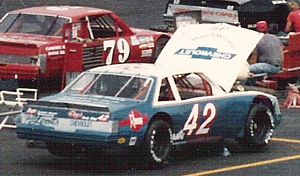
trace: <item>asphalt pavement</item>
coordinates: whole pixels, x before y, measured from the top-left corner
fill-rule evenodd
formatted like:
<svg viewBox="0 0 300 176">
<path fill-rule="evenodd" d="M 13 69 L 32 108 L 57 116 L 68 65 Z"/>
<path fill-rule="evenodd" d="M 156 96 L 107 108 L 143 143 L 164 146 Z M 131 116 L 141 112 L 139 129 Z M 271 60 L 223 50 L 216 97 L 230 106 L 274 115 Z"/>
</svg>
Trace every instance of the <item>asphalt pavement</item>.
<svg viewBox="0 0 300 176">
<path fill-rule="evenodd" d="M 174 153 L 172 159 L 168 165 L 161 169 L 152 170 L 143 167 L 140 161 L 135 158 L 125 157 L 119 157 L 115 155 L 103 155 L 86 158 L 63 158 L 50 155 L 45 149 L 36 149 L 26 147 L 26 141 L 17 138 L 14 129 L 3 128 L 0 132 L 0 176 L 13 175 L 236 175 L 252 176 L 261 175 L 276 175 L 280 176 L 299 175 L 300 155 L 300 137 L 299 133 L 300 125 L 299 109 L 283 109 L 284 119 L 276 131 L 272 141 L 266 150 L 256 153 L 244 151 L 233 141 L 226 141 L 231 155 L 226 157 L 216 153 L 212 152 L 207 148 L 199 151 L 194 149 L 180 150 Z M 132 26 L 137 27 L 148 28 L 152 26 L 162 24 L 162 15 L 164 11 L 166 0 L 160 1 L 142 0 L 128 0 L 124 1 L 116 0 L 54 0 L 50 1 L 38 0 L 2 0 L 2 4 L 0 8 L 1 15 L 10 10 L 29 6 L 52 5 L 83 5 L 103 8 L 115 11 L 126 21 Z"/>
</svg>

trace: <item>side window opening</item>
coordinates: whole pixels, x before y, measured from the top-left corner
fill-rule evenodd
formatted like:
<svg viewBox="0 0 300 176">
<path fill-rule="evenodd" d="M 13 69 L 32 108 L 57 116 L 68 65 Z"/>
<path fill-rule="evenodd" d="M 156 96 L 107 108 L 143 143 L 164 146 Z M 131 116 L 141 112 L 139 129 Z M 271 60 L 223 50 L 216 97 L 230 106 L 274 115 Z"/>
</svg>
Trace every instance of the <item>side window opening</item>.
<svg viewBox="0 0 300 176">
<path fill-rule="evenodd" d="M 90 25 L 93 35 L 95 39 L 100 38 L 114 37 L 122 35 L 122 29 L 118 27 L 118 26 L 112 18 L 108 15 L 104 15 L 102 16 L 92 16 L 88 17 L 89 19 Z"/>
<path fill-rule="evenodd" d="M 210 86 L 207 81 L 202 78 L 200 74 L 194 73 L 191 73 L 187 74 L 182 74 L 174 76 L 173 77 L 175 81 L 179 94 L 182 100 L 199 97 L 208 96 L 212 95 L 211 87 Z"/>
<path fill-rule="evenodd" d="M 142 78 L 138 77 L 133 77 L 128 84 L 124 86 L 124 88 L 120 90 L 118 94 L 116 96 L 121 97 L 134 98 L 132 99 L 139 100 L 143 100 L 145 99 L 147 94 L 150 87 L 151 80 L 149 79 Z"/>
<path fill-rule="evenodd" d="M 170 101 L 175 100 L 175 98 L 170 86 L 169 82 L 167 78 L 163 78 L 165 79 L 162 79 L 159 95 L 159 97 L 158 101 Z"/>
</svg>

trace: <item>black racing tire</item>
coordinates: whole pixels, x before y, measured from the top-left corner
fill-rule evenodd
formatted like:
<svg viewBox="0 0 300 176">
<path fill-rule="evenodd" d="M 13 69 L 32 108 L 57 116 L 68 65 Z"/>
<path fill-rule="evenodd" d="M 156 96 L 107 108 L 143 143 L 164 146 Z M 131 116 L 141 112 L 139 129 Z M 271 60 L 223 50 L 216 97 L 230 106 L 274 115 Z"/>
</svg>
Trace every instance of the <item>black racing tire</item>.
<svg viewBox="0 0 300 176">
<path fill-rule="evenodd" d="M 48 152 L 53 155 L 65 157 L 70 157 L 74 156 L 75 153 L 74 146 L 70 144 L 60 143 L 47 142 L 47 144 Z"/>
<path fill-rule="evenodd" d="M 172 132 L 171 127 L 166 121 L 162 120 L 158 120 L 153 123 L 150 126 L 146 134 L 144 148 L 144 156 L 147 164 L 152 167 L 160 167 L 164 165 L 168 161 L 172 146 Z"/>
<path fill-rule="evenodd" d="M 159 39 L 158 40 L 155 47 L 154 51 L 152 55 L 153 60 L 154 58 L 154 62 L 156 61 L 159 55 L 169 40 L 169 38 L 165 37 Z"/>
<path fill-rule="evenodd" d="M 251 108 L 245 127 L 245 134 L 243 139 L 242 140 L 242 144 L 244 148 L 253 151 L 257 151 L 262 149 L 266 147 L 270 140 L 273 134 L 274 126 L 274 120 L 273 115 L 271 111 L 267 106 L 260 104 L 256 104 Z"/>
</svg>

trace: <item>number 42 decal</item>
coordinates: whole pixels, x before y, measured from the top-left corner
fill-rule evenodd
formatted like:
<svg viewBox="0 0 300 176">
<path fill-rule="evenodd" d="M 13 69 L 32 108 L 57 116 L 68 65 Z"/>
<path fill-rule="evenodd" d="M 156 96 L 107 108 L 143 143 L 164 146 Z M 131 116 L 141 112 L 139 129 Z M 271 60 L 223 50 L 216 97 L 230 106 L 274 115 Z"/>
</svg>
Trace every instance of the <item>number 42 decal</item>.
<svg viewBox="0 0 300 176">
<path fill-rule="evenodd" d="M 103 42 L 104 47 L 104 51 L 105 51 L 110 48 L 108 55 L 106 59 L 106 64 L 108 65 L 112 64 L 113 57 L 114 51 L 115 53 L 115 48 L 117 49 L 119 54 L 118 55 L 118 60 L 120 63 L 124 63 L 128 59 L 130 52 L 130 48 L 128 42 L 123 38 L 121 38 L 116 41 L 114 40 L 108 40 Z"/>
<path fill-rule="evenodd" d="M 207 134 L 208 133 L 210 129 L 211 123 L 216 117 L 216 110 L 215 106 L 211 103 L 208 103 L 204 108 L 203 112 L 203 116 L 205 119 L 198 129 L 197 128 L 198 124 L 199 112 L 199 105 L 195 103 L 190 114 L 184 126 L 183 131 L 187 131 L 187 135 L 191 135 L 192 134 L 194 130 L 196 130 L 195 135 Z"/>
</svg>

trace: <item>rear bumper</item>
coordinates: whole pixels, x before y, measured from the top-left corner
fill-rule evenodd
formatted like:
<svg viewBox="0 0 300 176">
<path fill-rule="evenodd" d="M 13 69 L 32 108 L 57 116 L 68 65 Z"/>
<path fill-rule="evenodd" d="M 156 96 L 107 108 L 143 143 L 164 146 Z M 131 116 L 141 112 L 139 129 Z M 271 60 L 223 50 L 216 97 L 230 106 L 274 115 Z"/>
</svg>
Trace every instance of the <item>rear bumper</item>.
<svg viewBox="0 0 300 176">
<path fill-rule="evenodd" d="M 23 139 L 27 139 L 31 140 L 48 142 L 57 143 L 62 143 L 71 144 L 75 146 L 79 146 L 83 148 L 91 149 L 95 149 L 99 151 L 103 151 L 107 153 L 116 152 L 122 152 L 131 149 L 136 146 L 129 146 L 129 140 L 123 143 L 120 143 L 120 138 L 130 139 L 127 135 L 119 135 L 118 133 L 114 134 L 110 133 L 94 132 L 90 132 L 86 131 L 86 132 L 75 133 L 71 133 L 52 131 L 45 130 L 33 129 L 28 126 L 18 125 L 16 129 L 17 137 Z"/>
</svg>

